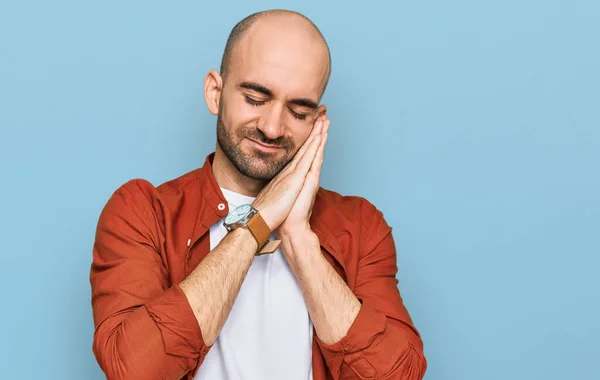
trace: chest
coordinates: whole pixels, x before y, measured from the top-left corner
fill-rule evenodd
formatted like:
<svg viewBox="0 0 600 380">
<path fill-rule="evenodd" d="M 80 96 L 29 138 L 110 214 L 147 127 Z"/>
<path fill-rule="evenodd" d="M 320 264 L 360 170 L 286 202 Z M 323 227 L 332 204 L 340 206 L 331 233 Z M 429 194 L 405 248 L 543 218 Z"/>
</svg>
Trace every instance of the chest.
<svg viewBox="0 0 600 380">
<path fill-rule="evenodd" d="M 312 379 L 312 348 L 313 328 L 303 296 L 293 274 L 280 250 L 270 254 L 255 257 L 243 281 L 231 309 L 214 345 L 208 353 L 195 379 L 219 379 L 240 380 L 250 378 L 287 378 L 293 380 L 305 380 Z M 222 224 L 218 223 L 209 229 L 209 247 L 212 251 L 227 233 Z M 238 369 L 239 373 L 231 369 Z"/>
</svg>

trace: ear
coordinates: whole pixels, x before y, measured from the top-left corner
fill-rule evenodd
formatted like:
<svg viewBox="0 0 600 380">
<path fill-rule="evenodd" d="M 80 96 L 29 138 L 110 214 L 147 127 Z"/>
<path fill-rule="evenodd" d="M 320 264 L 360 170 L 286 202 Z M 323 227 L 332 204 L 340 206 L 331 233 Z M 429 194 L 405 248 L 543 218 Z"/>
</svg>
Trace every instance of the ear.
<svg viewBox="0 0 600 380">
<path fill-rule="evenodd" d="M 219 105 L 222 91 L 223 87 L 223 83 L 222 78 L 216 70 L 211 70 L 206 74 L 204 82 L 204 93 L 205 99 L 209 112 L 214 115 L 218 115 L 219 111 Z"/>
<path fill-rule="evenodd" d="M 323 104 L 319 106 L 319 107 L 317 110 L 317 119 L 325 120 L 327 115 L 326 116 L 327 110 L 327 106 Z"/>
</svg>

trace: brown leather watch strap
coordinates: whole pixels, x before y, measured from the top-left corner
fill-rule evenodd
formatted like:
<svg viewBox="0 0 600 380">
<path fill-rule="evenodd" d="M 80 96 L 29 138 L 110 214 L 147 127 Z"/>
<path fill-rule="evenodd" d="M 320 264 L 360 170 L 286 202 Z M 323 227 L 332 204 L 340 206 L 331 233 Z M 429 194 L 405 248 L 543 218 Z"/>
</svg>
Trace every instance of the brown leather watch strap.
<svg viewBox="0 0 600 380">
<path fill-rule="evenodd" d="M 278 240 L 271 240 L 266 243 L 255 255 L 255 256 L 259 256 L 265 254 L 271 254 L 275 252 L 279 247 L 282 241 Z"/>
<path fill-rule="evenodd" d="M 269 241 L 271 233 L 270 229 L 258 211 L 250 219 L 247 223 L 248 228 L 258 243 L 258 249 L 256 255 L 261 255 L 275 252 L 279 248 L 281 241 L 277 240 Z"/>
</svg>

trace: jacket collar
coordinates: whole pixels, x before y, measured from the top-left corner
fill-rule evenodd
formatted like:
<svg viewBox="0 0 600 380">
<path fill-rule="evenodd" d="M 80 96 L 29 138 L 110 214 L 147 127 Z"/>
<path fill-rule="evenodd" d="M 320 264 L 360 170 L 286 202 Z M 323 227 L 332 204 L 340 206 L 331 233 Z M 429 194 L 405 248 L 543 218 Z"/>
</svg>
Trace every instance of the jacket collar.
<svg viewBox="0 0 600 380">
<path fill-rule="evenodd" d="M 227 202 L 214 176 L 212 168 L 215 152 L 211 152 L 206 158 L 203 167 L 198 170 L 198 180 L 200 195 L 209 207 L 201 207 L 196 221 L 194 236 L 198 238 L 214 223 L 218 220 L 226 216 L 229 211 Z M 345 261 L 337 241 L 334 234 L 328 226 L 336 221 L 327 221 L 325 216 L 330 203 L 324 194 L 325 190 L 320 188 L 316 196 L 310 221 L 311 228 L 319 239 L 321 247 L 328 253 L 343 267 L 345 267 Z M 217 205 L 224 204 L 225 208 L 221 211 Z"/>
</svg>

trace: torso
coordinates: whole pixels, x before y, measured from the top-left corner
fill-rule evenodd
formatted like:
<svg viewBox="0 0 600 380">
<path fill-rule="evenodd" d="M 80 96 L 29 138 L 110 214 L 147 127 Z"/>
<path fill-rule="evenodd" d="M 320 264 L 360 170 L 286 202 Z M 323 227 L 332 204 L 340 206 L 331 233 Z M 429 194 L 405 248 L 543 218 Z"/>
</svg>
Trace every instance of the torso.
<svg viewBox="0 0 600 380">
<path fill-rule="evenodd" d="M 277 249 L 275 253 L 255 257 L 242 284 L 231 311 L 218 337 L 196 375 L 195 379 L 251 380 L 266 379 L 312 380 L 312 340 L 313 328 L 302 293 L 281 251 Z M 210 250 L 214 249 L 227 232 L 221 219 L 210 228 Z M 231 210 L 240 205 L 253 202 L 253 198 L 222 189 Z"/>
</svg>

